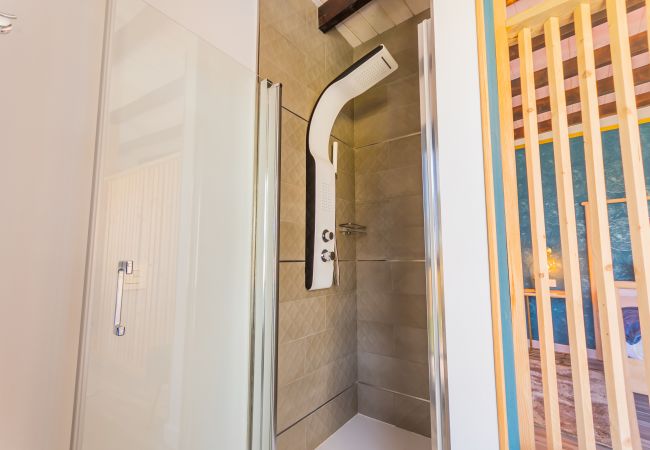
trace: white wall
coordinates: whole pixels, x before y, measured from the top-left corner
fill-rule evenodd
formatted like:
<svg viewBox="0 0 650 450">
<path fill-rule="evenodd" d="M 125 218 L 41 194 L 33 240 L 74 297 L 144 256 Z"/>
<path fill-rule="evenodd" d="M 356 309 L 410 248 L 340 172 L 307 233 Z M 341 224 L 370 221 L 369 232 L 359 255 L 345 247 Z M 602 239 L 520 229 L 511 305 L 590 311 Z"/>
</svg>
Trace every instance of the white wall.
<svg viewBox="0 0 650 450">
<path fill-rule="evenodd" d="M 0 37 L 0 307 L 2 318 L 0 333 L 0 447 L 4 450 L 62 450 L 68 448 L 71 423 L 88 223 L 100 69 L 105 0 L 2 0 L 0 9 L 19 15 L 14 33 Z"/>
<path fill-rule="evenodd" d="M 258 7 L 258 0 L 144 0 L 149 4 L 157 8 L 164 13 L 217 48 L 221 50 L 252 71 L 257 71 Z"/>
<path fill-rule="evenodd" d="M 434 22 L 437 106 L 437 129 L 442 217 L 442 241 L 446 326 L 451 448 L 455 450 L 498 449 L 498 437 L 492 340 L 483 165 L 476 34 L 475 0 L 433 0 L 433 18 Z"/>
<path fill-rule="evenodd" d="M 68 448 L 72 414 L 88 224 L 105 6 L 105 0 L 3 0 L 0 9 L 20 16 L 12 35 L 0 37 L 0 305 L 3 315 L 0 333 L 0 449 L 5 450 L 63 450 Z M 257 0 L 149 0 L 152 4 L 238 61 L 252 72 L 256 70 Z M 247 364 L 248 346 L 236 355 L 238 368 Z M 249 303 L 246 299 L 237 305 L 241 317 L 249 317 Z M 247 373 L 233 374 L 247 388 Z"/>
</svg>

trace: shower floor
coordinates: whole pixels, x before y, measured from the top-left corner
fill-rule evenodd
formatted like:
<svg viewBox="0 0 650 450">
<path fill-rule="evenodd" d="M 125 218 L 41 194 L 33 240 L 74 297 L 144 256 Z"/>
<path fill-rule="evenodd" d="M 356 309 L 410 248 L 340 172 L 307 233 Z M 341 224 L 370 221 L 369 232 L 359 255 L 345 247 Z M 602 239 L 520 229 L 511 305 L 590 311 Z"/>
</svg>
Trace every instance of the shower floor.
<svg viewBox="0 0 650 450">
<path fill-rule="evenodd" d="M 316 450 L 431 450 L 431 439 L 363 415 L 357 414 L 320 445 Z"/>
</svg>

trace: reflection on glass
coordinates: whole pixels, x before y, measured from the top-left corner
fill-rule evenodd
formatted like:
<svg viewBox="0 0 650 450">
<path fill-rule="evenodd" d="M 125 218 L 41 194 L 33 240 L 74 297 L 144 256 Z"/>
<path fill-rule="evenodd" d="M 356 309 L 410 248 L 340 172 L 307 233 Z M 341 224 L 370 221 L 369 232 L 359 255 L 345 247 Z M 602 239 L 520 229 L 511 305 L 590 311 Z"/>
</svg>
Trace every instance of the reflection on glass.
<svg viewBox="0 0 650 450">
<path fill-rule="evenodd" d="M 79 450 L 216 448 L 219 414 L 224 414 L 219 398 L 225 387 L 220 382 L 221 372 L 216 344 L 224 339 L 216 325 L 223 311 L 218 281 L 211 272 L 223 257 L 214 234 L 222 222 L 223 211 L 219 211 L 225 181 L 214 171 L 230 162 L 229 152 L 252 153 L 255 75 L 140 0 L 118 0 L 114 2 L 101 138 L 99 180 L 85 342 L 86 346 L 79 414 Z M 120 338 L 113 333 L 118 262 L 133 260 L 133 273 L 124 277 L 122 318 L 127 332 Z M 240 392 L 244 409 L 246 392 Z M 245 417 L 240 418 L 245 437 Z M 247 167 L 234 166 L 234 173 Z"/>
</svg>

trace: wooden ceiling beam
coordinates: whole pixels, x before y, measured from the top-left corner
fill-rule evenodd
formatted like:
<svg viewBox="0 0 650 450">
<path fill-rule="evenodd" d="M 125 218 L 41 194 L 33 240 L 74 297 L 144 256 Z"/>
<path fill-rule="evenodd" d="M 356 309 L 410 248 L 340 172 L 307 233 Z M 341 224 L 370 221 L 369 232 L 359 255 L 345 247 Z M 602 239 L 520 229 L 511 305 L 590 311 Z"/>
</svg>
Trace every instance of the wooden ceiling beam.
<svg viewBox="0 0 650 450">
<path fill-rule="evenodd" d="M 630 37 L 630 47 L 632 56 L 639 55 L 648 51 L 648 47 L 647 32 L 644 31 Z M 594 50 L 594 55 L 596 68 L 604 67 L 611 64 L 611 56 L 609 46 L 604 46 Z M 577 59 L 574 57 L 564 61 L 563 65 L 565 78 L 570 78 L 578 75 Z M 538 88 L 548 85 L 547 69 L 543 68 L 535 71 L 535 87 Z M 516 78 L 511 81 L 512 96 L 514 97 L 521 94 L 520 78 Z"/>
<path fill-rule="evenodd" d="M 605 9 L 592 14 L 592 26 L 595 27 L 606 22 L 607 20 Z M 560 32 L 561 39 L 563 40 L 574 35 L 575 33 L 573 23 L 571 23 L 561 27 Z M 629 13 L 642 7 L 645 5 L 645 0 L 627 0 L 627 12 Z M 532 47 L 533 51 L 537 50 L 544 47 L 544 35 L 537 35 L 532 40 Z M 519 52 L 516 44 L 509 47 L 510 60 L 518 59 L 519 55 Z"/>
<path fill-rule="evenodd" d="M 633 74 L 635 86 L 650 82 L 650 64 L 633 70 Z M 610 94 L 614 92 L 614 83 L 613 76 L 597 80 L 597 91 L 599 96 Z M 580 103 L 580 97 L 579 86 L 565 91 L 566 101 L 567 106 Z M 551 110 L 549 97 L 545 97 L 537 100 L 537 108 L 538 114 L 544 113 Z M 515 121 L 523 119 L 522 106 L 515 106 L 513 109 L 513 118 Z"/>
<path fill-rule="evenodd" d="M 616 101 L 600 105 L 599 110 L 600 118 L 616 115 L 617 114 L 616 105 Z M 640 108 L 650 106 L 650 91 L 636 96 L 636 100 L 637 108 Z M 568 122 L 569 126 L 581 124 L 582 120 L 581 110 L 568 115 Z M 538 123 L 539 134 L 547 132 L 552 130 L 552 124 L 550 119 Z M 523 138 L 523 127 L 515 129 L 515 139 L 519 139 Z"/>
<path fill-rule="evenodd" d="M 319 5 L 318 12 L 319 28 L 324 34 L 346 19 L 371 1 L 372 0 L 328 0 L 320 6 Z"/>
</svg>

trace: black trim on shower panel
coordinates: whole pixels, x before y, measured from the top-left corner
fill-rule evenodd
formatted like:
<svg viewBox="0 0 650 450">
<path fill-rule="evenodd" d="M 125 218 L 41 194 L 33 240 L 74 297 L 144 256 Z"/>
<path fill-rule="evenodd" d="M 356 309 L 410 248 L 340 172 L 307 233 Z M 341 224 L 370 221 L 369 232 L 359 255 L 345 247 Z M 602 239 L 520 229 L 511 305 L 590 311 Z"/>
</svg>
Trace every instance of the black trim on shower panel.
<svg viewBox="0 0 650 450">
<path fill-rule="evenodd" d="M 318 97 L 310 114 L 307 128 L 306 139 L 306 223 L 305 246 L 305 286 L 307 290 L 311 289 L 313 282 L 313 265 L 315 242 L 314 243 L 315 227 L 316 194 L 315 179 L 315 160 L 310 151 L 309 140 L 310 128 L 315 110 L 323 95 L 333 84 L 344 78 L 384 48 L 384 45 L 379 45 L 354 63 L 339 75 L 325 87 Z"/>
</svg>

